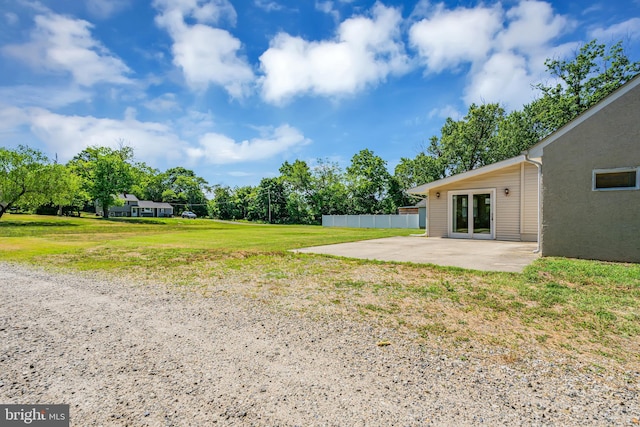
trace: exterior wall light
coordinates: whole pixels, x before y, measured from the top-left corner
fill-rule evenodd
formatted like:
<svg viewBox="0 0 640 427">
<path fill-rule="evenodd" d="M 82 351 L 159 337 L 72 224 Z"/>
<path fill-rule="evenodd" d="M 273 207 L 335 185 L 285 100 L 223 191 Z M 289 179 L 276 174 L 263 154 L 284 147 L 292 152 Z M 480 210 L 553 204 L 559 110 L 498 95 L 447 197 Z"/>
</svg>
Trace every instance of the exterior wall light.
<svg viewBox="0 0 640 427">
<path fill-rule="evenodd" d="M 439 200 L 440 196 L 440 192 L 436 192 L 436 198 L 438 198 Z"/>
<path fill-rule="evenodd" d="M 510 192 L 511 191 L 507 188 L 505 188 L 504 192 L 506 197 L 507 196 L 508 196 Z"/>
</svg>

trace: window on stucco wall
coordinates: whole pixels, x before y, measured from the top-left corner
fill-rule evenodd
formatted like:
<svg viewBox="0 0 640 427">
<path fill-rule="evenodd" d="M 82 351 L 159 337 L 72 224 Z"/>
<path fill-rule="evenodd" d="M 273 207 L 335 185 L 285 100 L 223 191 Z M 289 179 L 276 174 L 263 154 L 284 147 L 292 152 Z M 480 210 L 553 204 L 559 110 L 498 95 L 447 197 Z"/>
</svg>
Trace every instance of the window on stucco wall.
<svg viewBox="0 0 640 427">
<path fill-rule="evenodd" d="M 638 172 L 639 167 L 634 168 L 601 169 L 593 170 L 593 191 L 608 190 L 635 190 L 640 189 L 640 175 Z"/>
</svg>

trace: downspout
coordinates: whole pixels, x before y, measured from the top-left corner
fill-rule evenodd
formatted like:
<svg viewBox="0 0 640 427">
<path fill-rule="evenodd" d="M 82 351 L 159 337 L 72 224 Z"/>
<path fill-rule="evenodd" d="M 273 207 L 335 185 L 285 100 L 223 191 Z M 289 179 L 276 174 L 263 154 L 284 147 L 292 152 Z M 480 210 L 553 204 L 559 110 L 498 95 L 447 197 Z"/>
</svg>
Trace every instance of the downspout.
<svg viewBox="0 0 640 427">
<path fill-rule="evenodd" d="M 542 204 L 541 181 L 542 176 L 541 163 L 530 158 L 528 150 L 523 152 L 525 159 L 528 163 L 534 164 L 537 168 L 538 173 L 537 186 L 538 198 L 537 221 L 537 247 L 534 253 L 541 253 L 541 220 L 542 212 L 541 214 Z"/>
</svg>

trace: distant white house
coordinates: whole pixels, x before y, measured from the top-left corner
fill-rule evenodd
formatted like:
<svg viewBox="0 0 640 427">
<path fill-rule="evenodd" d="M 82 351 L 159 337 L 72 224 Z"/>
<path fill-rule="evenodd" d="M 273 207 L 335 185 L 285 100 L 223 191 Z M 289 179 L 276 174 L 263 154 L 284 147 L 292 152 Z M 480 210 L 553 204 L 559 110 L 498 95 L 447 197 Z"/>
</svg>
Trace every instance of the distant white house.
<svg viewBox="0 0 640 427">
<path fill-rule="evenodd" d="M 121 206 L 112 206 L 108 208 L 108 217 L 173 217 L 173 208 L 169 203 L 163 202 L 157 202 L 140 200 L 133 194 L 124 193 L 117 196 L 125 203 Z M 101 206 L 97 203 L 96 210 L 96 214 L 103 216 L 104 212 Z"/>
</svg>

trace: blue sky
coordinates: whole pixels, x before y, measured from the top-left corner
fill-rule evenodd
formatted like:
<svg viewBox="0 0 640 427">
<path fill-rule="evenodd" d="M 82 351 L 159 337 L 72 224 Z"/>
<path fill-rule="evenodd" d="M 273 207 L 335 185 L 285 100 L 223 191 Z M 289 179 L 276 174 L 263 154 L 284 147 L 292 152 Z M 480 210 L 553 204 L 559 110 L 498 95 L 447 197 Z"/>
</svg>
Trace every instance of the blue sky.
<svg viewBox="0 0 640 427">
<path fill-rule="evenodd" d="M 313 165 L 319 157 L 347 166 L 352 156 L 366 147 L 387 161 L 391 173 L 401 157 L 414 157 L 433 135 L 437 135 L 446 117 L 460 118 L 472 102 L 500 102 L 508 109 L 518 109 L 537 95 L 531 85 L 549 79 L 544 66 L 544 59 L 567 57 L 592 38 L 607 43 L 623 40 L 629 58 L 640 60 L 640 0 L 505 1 L 499 2 L 458 1 L 260 0 L 52 0 L 46 1 L 0 0 L 0 146 L 12 147 L 25 143 L 65 162 L 89 145 L 117 146 L 120 141 L 134 148 L 137 159 L 162 170 L 179 165 L 193 169 L 213 185 L 257 185 L 262 177 L 276 176 L 282 162 L 302 159 Z"/>
</svg>

